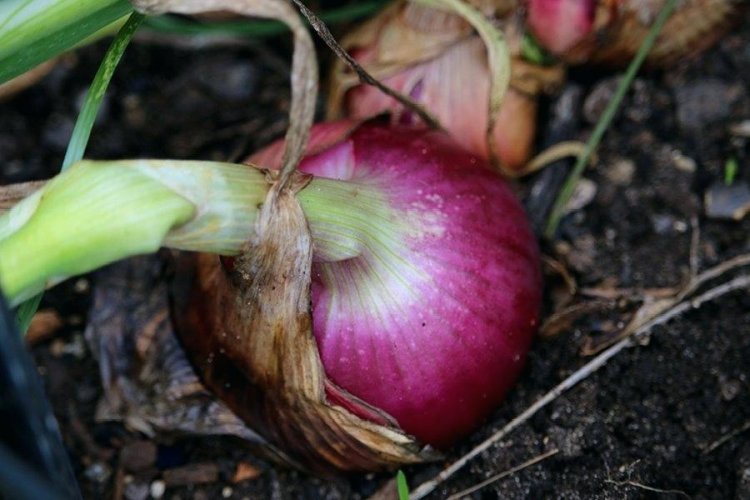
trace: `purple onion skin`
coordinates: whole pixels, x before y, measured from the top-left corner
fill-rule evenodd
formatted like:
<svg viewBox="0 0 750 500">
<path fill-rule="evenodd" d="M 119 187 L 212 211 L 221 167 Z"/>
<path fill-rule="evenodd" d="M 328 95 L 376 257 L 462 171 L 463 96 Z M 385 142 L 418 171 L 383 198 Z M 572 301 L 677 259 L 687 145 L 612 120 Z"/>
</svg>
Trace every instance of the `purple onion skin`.
<svg viewBox="0 0 750 500">
<path fill-rule="evenodd" d="M 521 370 L 538 321 L 541 296 L 541 279 L 537 246 L 523 210 L 506 182 L 490 169 L 485 161 L 467 152 L 441 132 L 402 128 L 389 128 L 371 123 L 359 127 L 343 140 L 330 146 L 330 130 L 342 126 L 326 124 L 313 128 L 311 149 L 328 140 L 327 149 L 305 159 L 299 169 L 312 175 L 356 182 L 381 195 L 388 206 L 377 225 L 383 232 L 364 242 L 360 256 L 336 262 L 313 262 L 313 328 L 327 376 L 344 389 L 393 416 L 402 428 L 422 441 L 443 449 L 478 426 L 501 401 Z"/>
</svg>

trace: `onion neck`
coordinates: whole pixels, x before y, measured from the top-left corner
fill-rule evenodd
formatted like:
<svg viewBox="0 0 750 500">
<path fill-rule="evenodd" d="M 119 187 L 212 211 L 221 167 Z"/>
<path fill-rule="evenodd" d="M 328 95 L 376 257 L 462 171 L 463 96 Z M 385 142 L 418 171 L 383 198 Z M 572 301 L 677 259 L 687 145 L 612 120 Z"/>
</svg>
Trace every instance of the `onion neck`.
<svg viewBox="0 0 750 500">
<path fill-rule="evenodd" d="M 131 256 L 153 252 L 162 247 L 237 256 L 247 240 L 253 237 L 258 208 L 264 201 L 269 186 L 260 170 L 241 165 L 209 162 L 135 161 L 82 162 L 60 175 L 0 217 L 0 285 L 11 303 L 15 304 L 66 278 L 91 271 L 112 262 Z M 315 260 L 321 262 L 341 261 L 358 256 L 382 231 L 383 221 L 390 219 L 390 211 L 384 198 L 376 188 L 356 183 L 320 178 L 315 178 L 297 195 L 312 230 Z"/>
<path fill-rule="evenodd" d="M 314 260 L 318 262 L 332 262 L 346 260 L 360 255 L 370 242 L 376 239 L 384 220 L 388 218 L 390 211 L 386 202 L 376 188 L 350 181 L 342 181 L 315 177 L 309 185 L 297 194 L 310 226 L 314 247 Z"/>
</svg>

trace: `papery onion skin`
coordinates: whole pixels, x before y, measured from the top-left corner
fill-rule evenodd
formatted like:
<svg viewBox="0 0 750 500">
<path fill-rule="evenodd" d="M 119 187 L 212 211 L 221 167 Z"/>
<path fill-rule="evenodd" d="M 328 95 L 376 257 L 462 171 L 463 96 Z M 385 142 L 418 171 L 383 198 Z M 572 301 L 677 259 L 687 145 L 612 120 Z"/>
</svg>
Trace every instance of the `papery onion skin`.
<svg viewBox="0 0 750 500">
<path fill-rule="evenodd" d="M 492 132 L 493 148 L 488 143 L 489 102 L 491 72 L 488 66 L 487 49 L 480 37 L 474 34 L 471 25 L 459 16 L 415 2 L 396 2 L 346 37 L 342 44 L 361 65 L 387 86 L 409 97 L 424 107 L 459 144 L 509 173 L 520 170 L 529 160 L 535 140 L 537 95 L 557 86 L 558 76 L 546 75 L 540 79 L 527 73 L 523 83 L 513 79 L 501 105 Z M 413 125 L 420 123 L 419 117 L 410 109 L 371 86 L 360 84 L 341 61 L 334 65 L 329 92 L 328 118 L 366 119 L 386 112 L 391 114 L 392 124 Z M 514 19 L 502 21 L 513 59 L 514 73 L 520 50 L 522 31 Z M 504 15 L 514 5 L 485 0 L 473 3 L 484 12 Z"/>
<path fill-rule="evenodd" d="M 632 59 L 668 0 L 526 0 L 526 21 L 530 30 L 545 48 L 570 64 L 592 63 L 615 67 L 626 66 Z M 664 66 L 698 53 L 714 44 L 739 20 L 748 9 L 747 3 L 731 0 L 685 0 L 679 2 L 662 29 L 661 34 L 647 56 L 646 63 L 651 66 Z"/>
<path fill-rule="evenodd" d="M 485 159 L 490 156 L 486 133 L 489 116 L 487 105 L 490 87 L 489 71 L 487 66 L 486 49 L 479 37 L 459 42 L 445 50 L 443 54 L 404 70 L 396 75 L 382 79 L 384 84 L 408 95 L 431 111 L 459 144 Z M 502 164 L 511 169 L 521 168 L 530 158 L 536 131 L 537 98 L 510 87 L 504 98 L 494 131 L 498 157 Z M 419 117 L 392 98 L 384 94 L 374 87 L 361 85 L 347 92 L 346 103 L 349 115 L 353 118 L 367 118 L 385 111 L 392 113 L 393 123 L 404 125 L 415 125 L 419 123 Z M 365 66 L 371 56 L 366 49 L 355 52 Z"/>
<path fill-rule="evenodd" d="M 426 443 L 445 448 L 477 426 L 502 400 L 520 372 L 538 320 L 541 284 L 537 247 L 523 210 L 507 184 L 480 158 L 462 149 L 443 133 L 402 127 L 390 128 L 367 123 L 350 133 L 344 140 L 304 160 L 299 169 L 316 176 L 331 177 L 361 184 L 366 189 L 381 193 L 386 207 L 371 224 L 378 229 L 362 241 L 362 255 L 342 261 L 313 263 L 313 330 L 327 376 L 335 383 L 370 404 L 390 414 L 404 430 Z M 310 149 L 319 151 L 321 138 L 330 138 L 330 130 L 348 130 L 344 124 L 314 127 Z M 280 148 L 278 144 L 250 159 L 266 167 L 278 166 Z M 313 239 L 317 228 L 311 220 Z"/>
</svg>

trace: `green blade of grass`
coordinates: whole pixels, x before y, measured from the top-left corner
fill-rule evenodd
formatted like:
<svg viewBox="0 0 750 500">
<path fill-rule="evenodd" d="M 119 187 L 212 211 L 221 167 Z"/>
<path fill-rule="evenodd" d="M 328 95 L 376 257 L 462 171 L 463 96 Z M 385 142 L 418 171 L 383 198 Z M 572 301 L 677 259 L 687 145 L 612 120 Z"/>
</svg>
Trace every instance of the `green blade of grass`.
<svg viewBox="0 0 750 500">
<path fill-rule="evenodd" d="M 613 97 L 597 123 L 591 136 L 587 142 L 584 153 L 579 157 L 554 203 L 544 234 L 545 238 L 552 239 L 563 216 L 565 208 L 574 191 L 575 187 L 591 157 L 616 114 L 623 99 L 630 87 L 638 71 L 654 44 L 665 23 L 677 5 L 677 0 L 668 0 L 662 9 L 625 73 Z"/>
<path fill-rule="evenodd" d="M 727 160 L 725 165 L 724 172 L 724 179 L 725 185 L 730 186 L 734 183 L 739 167 L 736 158 L 732 157 Z"/>
<path fill-rule="evenodd" d="M 115 69 L 132 37 L 144 18 L 142 14 L 132 13 L 123 27 L 119 31 L 108 50 L 94 78 L 76 122 L 61 169 L 64 170 L 72 164 L 82 159 L 93 125 L 105 92 L 110 82 Z M 17 311 L 17 319 L 21 333 L 25 334 L 41 301 L 42 294 L 38 294 L 21 304 Z"/>
<path fill-rule="evenodd" d="M 62 170 L 83 158 L 86 146 L 104 95 L 116 68 L 126 48 L 138 27 L 144 19 L 144 15 L 133 12 L 118 33 L 104 57 L 88 91 L 83 105 L 78 117 L 63 161 Z"/>
<path fill-rule="evenodd" d="M 409 500 L 410 494 L 406 476 L 400 469 L 397 473 L 396 479 L 398 496 L 399 500 Z"/>
<path fill-rule="evenodd" d="M 67 50 L 72 48 L 98 31 L 133 11 L 128 0 L 1 0 L 0 5 L 0 84 Z"/>
</svg>

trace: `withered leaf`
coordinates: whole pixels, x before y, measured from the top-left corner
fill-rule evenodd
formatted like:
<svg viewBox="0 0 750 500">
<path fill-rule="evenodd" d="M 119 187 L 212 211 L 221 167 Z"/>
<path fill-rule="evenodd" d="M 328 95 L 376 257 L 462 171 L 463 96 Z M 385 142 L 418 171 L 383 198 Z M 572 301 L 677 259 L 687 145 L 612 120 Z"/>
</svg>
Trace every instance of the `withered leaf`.
<svg viewBox="0 0 750 500">
<path fill-rule="evenodd" d="M 247 251 L 237 258 L 231 271 L 225 270 L 216 256 L 202 255 L 198 258 L 195 288 L 178 302 L 179 334 L 202 378 L 223 400 L 255 430 L 276 446 L 287 451 L 313 471 L 324 474 L 334 470 L 374 470 L 433 459 L 438 455 L 401 431 L 389 416 L 350 395 L 327 379 L 312 331 L 310 294 L 312 246 L 308 225 L 294 192 L 302 188 L 309 180 L 301 174 L 295 174 L 287 190 L 277 181 L 272 187 L 257 219 L 255 235 L 249 240 Z"/>
</svg>

